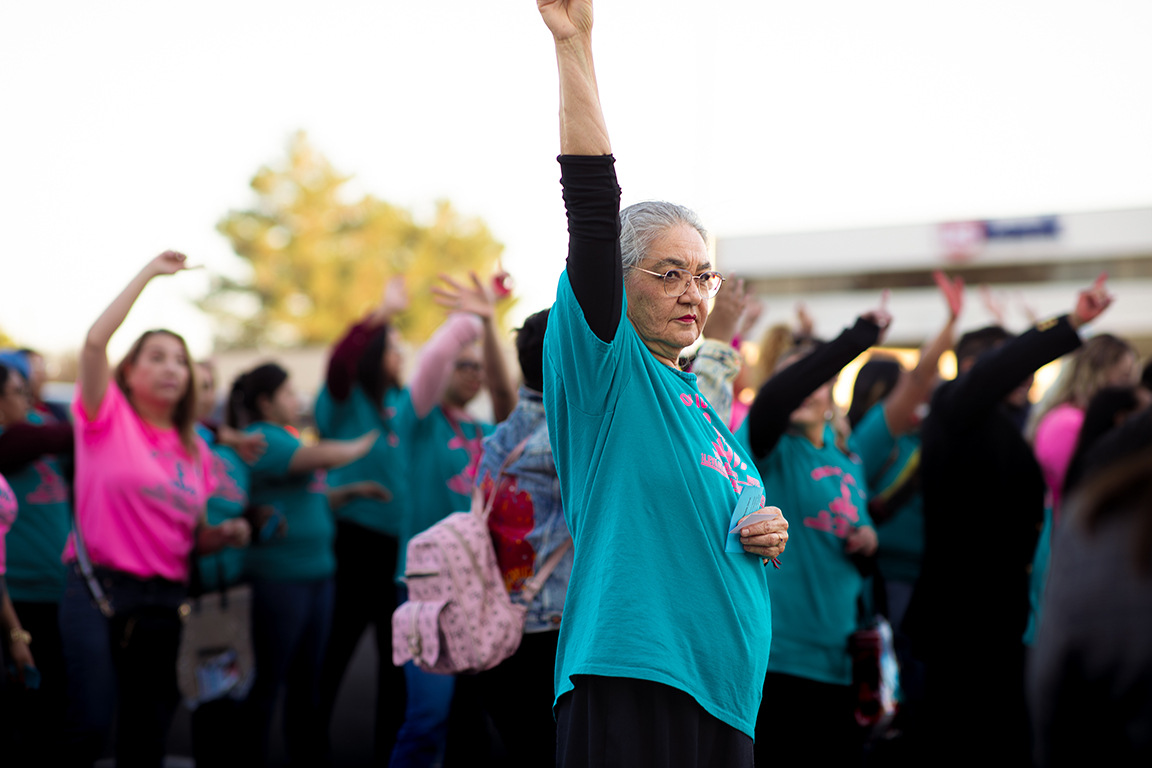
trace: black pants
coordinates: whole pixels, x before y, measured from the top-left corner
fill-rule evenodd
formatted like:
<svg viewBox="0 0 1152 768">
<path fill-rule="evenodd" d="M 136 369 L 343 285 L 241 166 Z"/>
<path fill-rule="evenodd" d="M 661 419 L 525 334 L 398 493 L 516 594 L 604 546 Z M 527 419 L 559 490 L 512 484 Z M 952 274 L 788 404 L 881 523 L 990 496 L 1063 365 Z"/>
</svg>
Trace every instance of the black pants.
<svg viewBox="0 0 1152 768">
<path fill-rule="evenodd" d="M 495 668 L 479 674 L 458 676 L 450 721 L 445 768 L 458 768 L 484 765 L 505 766 L 512 768 L 544 768 L 555 765 L 556 745 L 556 723 L 552 710 L 554 695 L 554 673 L 559 631 L 525 634 L 516 653 Z M 500 742 L 494 743 L 488 728 L 489 721 Z"/>
<path fill-rule="evenodd" d="M 575 676 L 575 688 L 560 699 L 557 708 L 557 765 L 567 768 L 748 768 L 753 765 L 753 745 L 750 737 L 709 714 L 687 693 L 663 684 L 635 679 L 592 676 Z"/>
<path fill-rule="evenodd" d="M 182 626 L 177 610 L 185 591 L 184 585 L 157 578 L 142 580 L 123 573 L 98 568 L 97 574 L 117 613 L 110 619 L 104 617 L 91 598 L 86 583 L 75 567 L 71 568 L 60 612 L 60 626 L 67 672 L 68 701 L 65 722 L 66 765 L 91 766 L 102 753 L 117 712 L 116 761 L 118 768 L 159 768 L 163 761 L 168 730 L 179 699 L 176 678 L 176 662 Z"/>
<path fill-rule="evenodd" d="M 336 700 L 346 669 L 368 624 L 375 624 L 378 665 L 374 761 L 382 767 L 388 764 L 398 731 L 405 718 L 406 695 L 403 670 L 392 664 L 391 617 L 397 606 L 396 588 L 393 579 L 397 561 L 398 539 L 346 521 L 338 521 L 335 545 L 337 564 L 334 616 L 322 675 L 321 692 L 321 709 L 324 720 L 330 726 Z"/>
<path fill-rule="evenodd" d="M 5 721 L 11 736 L 4 746 L 4 765 L 19 768 L 26 766 L 54 765 L 59 763 L 66 699 L 66 688 L 63 653 L 58 622 L 59 603 L 14 601 L 13 605 L 23 627 L 33 638 L 32 652 L 41 683 L 37 689 L 23 689 L 17 683 L 10 686 L 7 695 Z"/>
<path fill-rule="evenodd" d="M 856 726 L 854 715 L 856 701 L 854 689 L 850 686 L 835 685 L 777 673 L 768 673 L 765 678 L 763 697 L 757 720 L 755 754 L 757 764 L 774 768 L 792 766 L 857 766 L 861 763 L 863 732 Z"/>
</svg>

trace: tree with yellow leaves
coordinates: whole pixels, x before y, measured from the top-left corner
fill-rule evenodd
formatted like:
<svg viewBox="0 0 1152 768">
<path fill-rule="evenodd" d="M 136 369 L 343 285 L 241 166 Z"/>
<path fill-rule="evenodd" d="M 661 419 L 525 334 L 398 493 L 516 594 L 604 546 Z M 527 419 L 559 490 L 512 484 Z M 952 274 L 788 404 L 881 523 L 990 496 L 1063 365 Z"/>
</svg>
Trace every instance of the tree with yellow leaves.
<svg viewBox="0 0 1152 768">
<path fill-rule="evenodd" d="M 497 272 L 502 247 L 481 219 L 464 217 L 446 201 L 439 202 L 431 222 L 417 223 L 410 212 L 369 195 L 350 203 L 342 199 L 343 186 L 352 178 L 338 173 L 301 131 L 290 142 L 286 164 L 261 167 L 250 183 L 258 198 L 250 210 L 230 211 L 216 226 L 231 241 L 234 251 L 252 267 L 251 279 L 240 281 L 217 277 L 200 306 L 218 319 L 220 346 L 245 347 L 261 344 L 283 346 L 330 343 L 377 301 L 381 286 L 392 276 L 404 274 L 412 296 L 418 298 L 395 324 L 408 340 L 421 343 L 443 322 L 444 312 L 431 301 L 423 301 L 441 273 L 462 276 L 473 270 L 484 276 Z M 512 302 L 502 302 L 498 312 L 501 320 Z"/>
</svg>

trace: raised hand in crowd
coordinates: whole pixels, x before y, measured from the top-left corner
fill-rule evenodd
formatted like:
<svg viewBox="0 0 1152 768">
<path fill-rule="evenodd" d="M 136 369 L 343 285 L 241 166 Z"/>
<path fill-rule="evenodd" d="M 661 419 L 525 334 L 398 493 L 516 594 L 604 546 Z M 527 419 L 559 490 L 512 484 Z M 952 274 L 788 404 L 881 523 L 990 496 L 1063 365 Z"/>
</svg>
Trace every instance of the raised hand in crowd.
<svg viewBox="0 0 1152 768">
<path fill-rule="evenodd" d="M 749 304 L 749 298 L 746 292 L 744 280 L 733 276 L 723 282 L 708 316 L 703 332 L 705 338 L 730 344 L 736 336 L 742 319 Z"/>
<path fill-rule="evenodd" d="M 497 301 L 493 289 L 487 288 L 475 272 L 469 272 L 469 284 L 458 282 L 446 274 L 439 275 L 444 286 L 433 286 L 434 301 L 441 306 L 451 310 L 473 314 L 480 318 L 483 324 L 483 346 L 485 381 L 492 403 L 496 422 L 502 421 L 510 414 L 516 403 L 517 396 L 501 348 L 496 325 L 496 309 Z"/>
<path fill-rule="evenodd" d="M 1070 324 L 1077 329 L 1099 317 L 1111 304 L 1115 298 L 1107 290 L 1106 283 L 1108 275 L 1103 271 L 1089 288 L 1079 293 L 1075 307 L 1069 318 Z"/>
</svg>

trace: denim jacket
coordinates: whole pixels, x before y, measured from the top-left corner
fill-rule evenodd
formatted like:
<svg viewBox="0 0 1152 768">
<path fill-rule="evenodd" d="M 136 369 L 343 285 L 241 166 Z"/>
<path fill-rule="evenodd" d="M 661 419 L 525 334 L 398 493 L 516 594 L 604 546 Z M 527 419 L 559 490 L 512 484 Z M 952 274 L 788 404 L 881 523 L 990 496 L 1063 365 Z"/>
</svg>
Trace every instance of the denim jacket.
<svg viewBox="0 0 1152 768">
<path fill-rule="evenodd" d="M 524 580 L 533 574 L 569 536 L 562 508 L 560 487 L 551 450 L 541 393 L 521 386 L 518 404 L 510 415 L 484 443 L 484 454 L 477 473 L 477 484 L 487 497 L 505 459 L 522 440 L 529 438 L 522 455 L 507 468 L 498 485 L 498 491 L 489 520 L 500 566 L 513 601 L 518 603 Z M 573 562 L 573 551 L 569 549 L 528 608 L 525 633 L 558 630 Z"/>
</svg>

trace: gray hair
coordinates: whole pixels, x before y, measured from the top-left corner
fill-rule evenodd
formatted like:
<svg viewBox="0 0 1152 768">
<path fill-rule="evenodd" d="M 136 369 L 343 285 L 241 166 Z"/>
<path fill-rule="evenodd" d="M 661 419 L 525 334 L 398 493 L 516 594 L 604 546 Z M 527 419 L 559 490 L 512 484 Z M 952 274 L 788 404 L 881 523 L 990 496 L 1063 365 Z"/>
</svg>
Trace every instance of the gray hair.
<svg viewBox="0 0 1152 768">
<path fill-rule="evenodd" d="M 654 243 L 673 227 L 685 224 L 695 229 L 707 243 L 707 234 L 696 213 L 686 207 L 663 201 L 644 201 L 624 208 L 620 213 L 621 228 L 620 239 L 624 272 L 625 276 L 648 255 Z"/>
</svg>

